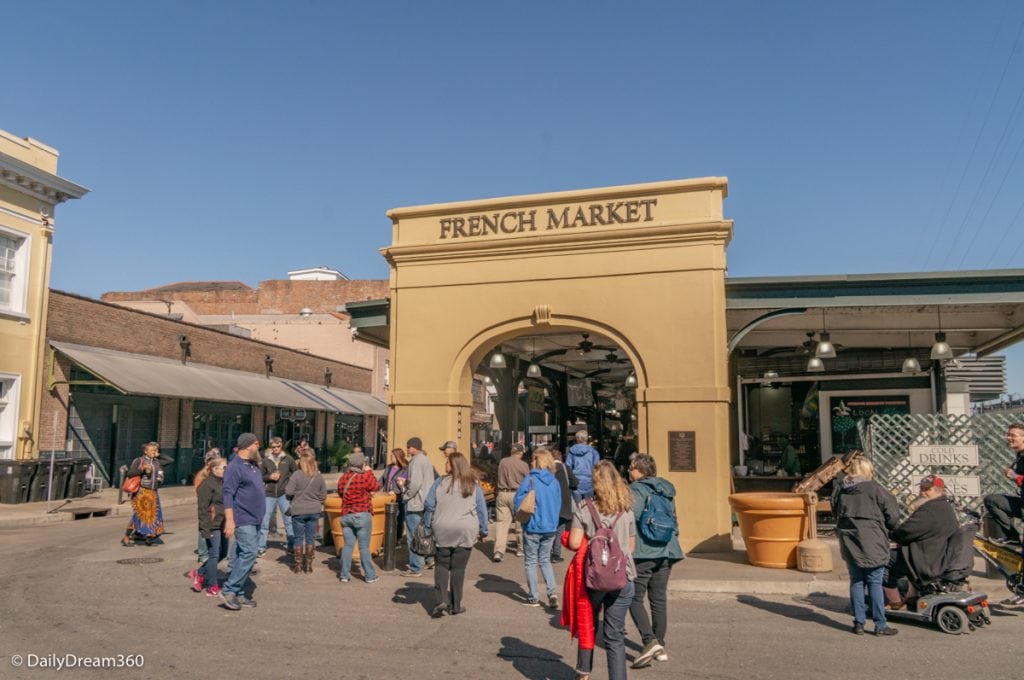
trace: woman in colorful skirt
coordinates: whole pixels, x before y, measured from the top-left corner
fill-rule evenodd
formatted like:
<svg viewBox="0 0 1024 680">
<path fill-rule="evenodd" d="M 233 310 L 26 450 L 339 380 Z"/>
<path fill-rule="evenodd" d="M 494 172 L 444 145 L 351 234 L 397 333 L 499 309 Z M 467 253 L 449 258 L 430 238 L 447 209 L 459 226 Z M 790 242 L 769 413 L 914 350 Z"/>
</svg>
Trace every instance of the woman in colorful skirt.
<svg viewBox="0 0 1024 680">
<path fill-rule="evenodd" d="M 122 545 L 128 547 L 133 545 L 133 536 L 143 538 L 147 546 L 152 545 L 154 540 L 164 532 L 164 525 L 159 495 L 157 490 L 164 477 L 158 444 L 154 442 L 143 445 L 143 455 L 133 461 L 125 478 L 141 477 L 140 489 L 132 496 L 133 513 L 125 534 L 120 541 Z"/>
</svg>

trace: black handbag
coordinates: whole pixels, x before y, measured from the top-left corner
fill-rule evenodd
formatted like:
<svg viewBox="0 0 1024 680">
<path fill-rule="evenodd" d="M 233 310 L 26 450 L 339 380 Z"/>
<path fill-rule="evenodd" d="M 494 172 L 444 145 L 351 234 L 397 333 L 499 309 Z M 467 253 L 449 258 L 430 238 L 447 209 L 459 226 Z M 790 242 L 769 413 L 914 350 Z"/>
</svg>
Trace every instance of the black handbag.
<svg viewBox="0 0 1024 680">
<path fill-rule="evenodd" d="M 434 535 L 427 530 L 422 520 L 414 530 L 411 540 L 410 549 L 413 553 L 423 557 L 433 557 L 436 551 L 436 543 Z"/>
</svg>

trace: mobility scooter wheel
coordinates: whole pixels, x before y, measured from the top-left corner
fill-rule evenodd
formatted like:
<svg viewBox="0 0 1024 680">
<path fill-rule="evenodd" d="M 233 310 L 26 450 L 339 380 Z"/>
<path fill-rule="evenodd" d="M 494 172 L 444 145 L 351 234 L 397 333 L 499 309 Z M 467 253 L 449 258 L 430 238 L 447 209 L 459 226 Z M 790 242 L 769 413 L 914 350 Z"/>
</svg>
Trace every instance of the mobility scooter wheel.
<svg viewBox="0 0 1024 680">
<path fill-rule="evenodd" d="M 943 632 L 950 634 L 957 635 L 967 633 L 971 625 L 965 612 L 956 606 L 947 605 L 940 608 L 936 616 L 936 623 Z"/>
</svg>

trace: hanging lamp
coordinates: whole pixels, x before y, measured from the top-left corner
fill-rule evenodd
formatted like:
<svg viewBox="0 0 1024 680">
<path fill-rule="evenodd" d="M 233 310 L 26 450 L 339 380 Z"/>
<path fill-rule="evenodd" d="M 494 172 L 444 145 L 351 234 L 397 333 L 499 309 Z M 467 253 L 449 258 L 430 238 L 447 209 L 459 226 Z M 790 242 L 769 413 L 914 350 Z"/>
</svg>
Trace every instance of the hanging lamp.
<svg viewBox="0 0 1024 680">
<path fill-rule="evenodd" d="M 816 347 L 815 353 L 815 357 L 822 359 L 836 357 L 836 352 L 833 345 L 830 341 L 830 334 L 825 330 L 826 326 L 825 319 L 825 312 L 822 308 L 823 325 L 823 329 L 819 336 L 819 341 Z"/>
<path fill-rule="evenodd" d="M 950 360 L 954 358 L 953 352 L 946 340 L 946 334 L 942 331 L 941 320 L 941 308 L 937 308 L 938 316 L 938 332 L 935 333 L 935 341 L 931 348 L 930 357 L 933 360 Z"/>
<path fill-rule="evenodd" d="M 635 372 L 631 372 L 625 379 L 625 387 L 629 388 L 636 387 L 638 383 L 636 377 Z"/>
<path fill-rule="evenodd" d="M 807 372 L 824 372 L 825 368 L 823 360 L 816 356 L 810 358 L 807 364 L 806 369 Z"/>
<path fill-rule="evenodd" d="M 906 374 L 909 373 L 917 373 L 921 371 L 921 367 L 917 358 L 913 356 L 908 356 L 903 362 L 901 368 L 901 372 Z M 912 351 L 911 333 L 908 331 L 908 349 Z"/>
<path fill-rule="evenodd" d="M 539 365 L 535 362 L 536 340 L 537 339 L 533 338 L 533 350 L 531 353 L 531 360 L 526 373 L 527 377 L 533 378 L 537 378 L 541 377 L 542 373 Z"/>
<path fill-rule="evenodd" d="M 488 366 L 493 369 L 503 369 L 507 367 L 507 365 L 505 357 L 499 348 L 492 355 Z"/>
</svg>

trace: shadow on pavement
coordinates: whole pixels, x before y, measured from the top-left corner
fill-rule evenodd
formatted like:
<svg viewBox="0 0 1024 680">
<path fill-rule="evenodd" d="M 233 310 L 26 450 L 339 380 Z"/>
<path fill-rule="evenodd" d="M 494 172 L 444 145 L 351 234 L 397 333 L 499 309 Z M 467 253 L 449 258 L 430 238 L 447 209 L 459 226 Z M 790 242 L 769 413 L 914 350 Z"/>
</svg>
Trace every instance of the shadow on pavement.
<svg viewBox="0 0 1024 680">
<path fill-rule="evenodd" d="M 806 607 L 768 601 L 751 595 L 737 595 L 737 602 L 788 618 L 796 620 L 812 622 L 821 625 L 846 632 L 850 626 L 833 620 L 826 616 Z"/>
<path fill-rule="evenodd" d="M 513 668 L 526 678 L 530 680 L 563 680 L 574 676 L 574 668 L 563 661 L 561 655 L 549 650 L 534 646 L 514 637 L 505 636 L 501 638 L 502 648 L 497 652 L 498 657 L 512 663 Z"/>
<path fill-rule="evenodd" d="M 479 574 L 475 587 L 482 592 L 489 593 L 499 593 L 504 595 L 517 602 L 524 602 L 528 599 L 528 595 L 519 582 L 511 580 L 495 574 Z"/>
<path fill-rule="evenodd" d="M 409 605 L 418 604 L 423 608 L 425 613 L 430 614 L 435 603 L 435 590 L 432 583 L 410 583 L 396 590 L 394 595 L 392 601 L 398 604 L 404 604 Z"/>
<path fill-rule="evenodd" d="M 793 598 L 794 602 L 811 605 L 820 609 L 840 614 L 851 614 L 850 599 L 821 592 L 810 593 L 806 596 L 798 596 Z"/>
</svg>

